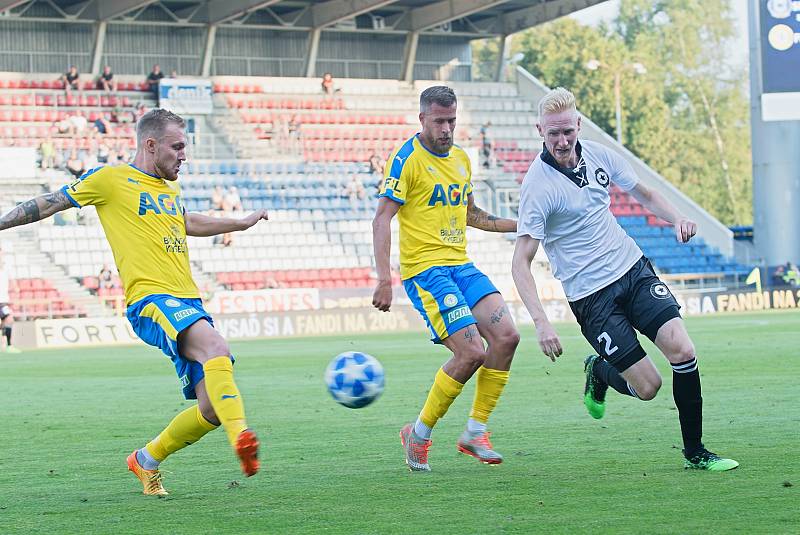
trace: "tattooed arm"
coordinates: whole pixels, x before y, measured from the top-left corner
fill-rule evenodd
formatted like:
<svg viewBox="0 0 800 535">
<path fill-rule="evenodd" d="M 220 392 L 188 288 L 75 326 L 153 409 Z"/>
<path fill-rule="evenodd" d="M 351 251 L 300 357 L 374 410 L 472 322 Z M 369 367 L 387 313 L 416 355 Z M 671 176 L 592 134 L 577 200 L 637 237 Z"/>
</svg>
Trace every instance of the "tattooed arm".
<svg viewBox="0 0 800 535">
<path fill-rule="evenodd" d="M 38 221 L 51 216 L 58 212 L 65 210 L 74 206 L 62 190 L 39 196 L 22 203 L 0 217 L 0 230 L 1 230 Z"/>
<path fill-rule="evenodd" d="M 517 228 L 517 221 L 510 219 L 502 218 L 489 214 L 485 211 L 475 205 L 473 196 L 471 193 L 468 197 L 467 218 L 467 225 L 483 230 L 493 232 L 516 232 Z"/>
</svg>

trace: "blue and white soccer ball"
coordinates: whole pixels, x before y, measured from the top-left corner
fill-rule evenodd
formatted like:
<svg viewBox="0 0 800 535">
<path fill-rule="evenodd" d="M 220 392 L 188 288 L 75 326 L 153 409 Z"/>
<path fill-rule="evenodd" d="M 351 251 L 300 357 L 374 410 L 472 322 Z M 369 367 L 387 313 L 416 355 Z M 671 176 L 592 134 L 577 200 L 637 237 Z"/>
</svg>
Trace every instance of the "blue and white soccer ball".
<svg viewBox="0 0 800 535">
<path fill-rule="evenodd" d="M 384 373 L 383 368 L 379 361 L 369 354 L 351 351 L 342 353 L 333 358 L 325 372 L 325 380 L 328 390 L 337 402 L 349 408 L 361 408 L 367 406 L 378 398 L 384 389 Z"/>
</svg>

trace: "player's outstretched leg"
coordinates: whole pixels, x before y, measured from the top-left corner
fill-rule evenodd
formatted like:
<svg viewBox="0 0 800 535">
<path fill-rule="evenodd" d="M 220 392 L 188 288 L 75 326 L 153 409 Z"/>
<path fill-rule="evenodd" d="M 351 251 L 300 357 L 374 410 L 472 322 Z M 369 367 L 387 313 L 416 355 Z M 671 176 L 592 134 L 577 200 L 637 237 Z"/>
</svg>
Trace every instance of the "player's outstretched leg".
<svg viewBox="0 0 800 535">
<path fill-rule="evenodd" d="M 247 425 L 242 396 L 234 380 L 232 357 L 227 343 L 208 321 L 202 319 L 194 323 L 180 334 L 179 342 L 181 354 L 185 355 L 187 359 L 201 364 L 203 378 L 194 389 L 204 408 L 204 412 L 213 410 L 214 417 L 221 423 L 230 444 L 240 461 L 243 473 L 248 477 L 257 473 L 259 469 L 258 449 L 260 444 L 253 430 Z M 206 401 L 211 407 L 205 407 Z M 196 370 L 194 374 L 199 375 Z"/>
<path fill-rule="evenodd" d="M 242 472 L 248 477 L 257 473 L 259 469 L 258 450 L 260 444 L 254 431 L 247 426 L 242 398 L 233 378 L 233 368 L 230 356 L 220 356 L 207 360 L 203 366 L 206 388 L 210 402 L 225 431 L 229 441 L 240 460 Z"/>
<path fill-rule="evenodd" d="M 489 417 L 493 411 L 502 392 L 509 379 L 509 371 L 489 368 L 481 366 L 477 373 L 475 395 L 472 408 L 467 425 L 467 429 L 461 435 L 457 443 L 457 450 L 473 457 L 486 464 L 500 464 L 503 460 L 502 455 L 494 450 L 489 438 L 490 434 L 486 428 Z"/>
<path fill-rule="evenodd" d="M 605 399 L 608 388 L 608 384 L 604 382 L 596 376 L 594 369 L 596 362 L 602 358 L 597 355 L 590 355 L 584 361 L 585 382 L 584 393 L 584 403 L 590 415 L 596 419 L 601 419 L 604 415 L 606 407 L 606 403 Z"/>
<path fill-rule="evenodd" d="M 133 452 L 128 458 L 128 469 L 138 477 L 144 486 L 144 495 L 167 495 L 161 484 L 161 476 L 158 469 L 161 462 L 165 460 L 168 456 L 194 443 L 218 426 L 211 423 L 202 416 L 198 405 L 193 405 L 177 415 L 161 433 L 144 447 Z"/>
</svg>

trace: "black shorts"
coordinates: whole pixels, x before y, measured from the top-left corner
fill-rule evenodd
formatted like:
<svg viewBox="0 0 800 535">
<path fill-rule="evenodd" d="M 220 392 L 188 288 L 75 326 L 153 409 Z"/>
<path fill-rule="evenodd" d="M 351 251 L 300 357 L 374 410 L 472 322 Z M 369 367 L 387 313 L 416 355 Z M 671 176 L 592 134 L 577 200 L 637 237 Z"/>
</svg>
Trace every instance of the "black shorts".
<svg viewBox="0 0 800 535">
<path fill-rule="evenodd" d="M 638 340 L 635 329 L 654 341 L 660 327 L 670 320 L 680 316 L 678 303 L 667 287 L 656 275 L 648 259 L 644 256 L 618 280 L 590 295 L 569 304 L 581 328 L 582 333 L 598 354 L 603 357 L 621 373 L 647 355 Z"/>
<path fill-rule="evenodd" d="M 12 311 L 8 303 L 0 303 L 0 320 L 4 320 L 7 317 L 12 314 Z"/>
</svg>

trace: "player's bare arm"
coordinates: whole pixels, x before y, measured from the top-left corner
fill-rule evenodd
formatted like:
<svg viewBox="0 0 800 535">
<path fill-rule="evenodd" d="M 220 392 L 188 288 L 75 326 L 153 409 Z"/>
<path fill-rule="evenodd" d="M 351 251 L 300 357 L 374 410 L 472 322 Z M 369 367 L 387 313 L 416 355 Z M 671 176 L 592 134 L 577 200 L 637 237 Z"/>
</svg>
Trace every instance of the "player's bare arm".
<svg viewBox="0 0 800 535">
<path fill-rule="evenodd" d="M 540 241 L 529 236 L 518 236 L 516 243 L 512 261 L 512 276 L 518 292 L 534 322 L 540 347 L 544 354 L 553 361 L 562 354 L 562 346 L 555 330 L 549 321 L 538 296 L 537 288 L 531 270 L 531 264 L 538 248 Z"/>
<path fill-rule="evenodd" d="M 475 205 L 473 196 L 471 193 L 468 197 L 467 216 L 467 225 L 472 227 L 491 232 L 516 232 L 517 228 L 517 221 L 510 219 L 497 217 L 483 210 Z"/>
<path fill-rule="evenodd" d="M 47 218 L 58 212 L 65 210 L 74 206 L 64 192 L 60 190 L 55 192 L 42 195 L 24 202 L 20 204 L 5 214 L 0 219 L 0 230 L 31 223 Z"/>
<path fill-rule="evenodd" d="M 391 221 L 402 205 L 383 196 L 379 201 L 375 216 L 373 220 L 373 244 L 378 282 L 374 292 L 372 305 L 382 311 L 388 311 L 392 301 L 392 286 L 390 262 L 391 240 Z"/>
<path fill-rule="evenodd" d="M 245 230 L 253 226 L 262 220 L 268 220 L 268 214 L 266 209 L 260 209 L 242 218 L 217 218 L 194 212 L 187 212 L 185 218 L 186 234 L 190 236 L 212 236 L 225 233 Z"/>
<path fill-rule="evenodd" d="M 697 232 L 697 226 L 695 222 L 682 215 L 662 194 L 639 183 L 634 188 L 631 193 L 635 199 L 661 219 L 673 224 L 675 231 L 677 240 L 682 243 L 688 242 Z"/>
</svg>

